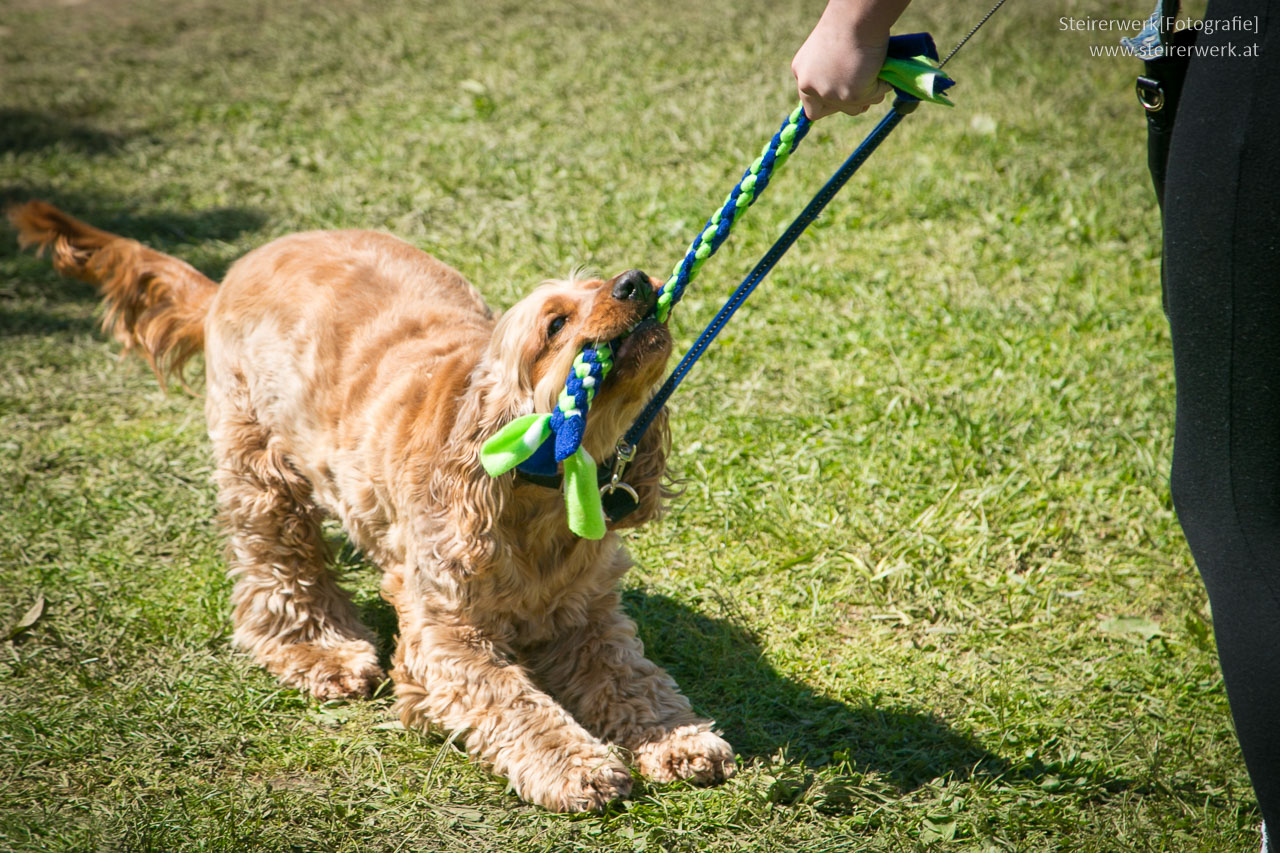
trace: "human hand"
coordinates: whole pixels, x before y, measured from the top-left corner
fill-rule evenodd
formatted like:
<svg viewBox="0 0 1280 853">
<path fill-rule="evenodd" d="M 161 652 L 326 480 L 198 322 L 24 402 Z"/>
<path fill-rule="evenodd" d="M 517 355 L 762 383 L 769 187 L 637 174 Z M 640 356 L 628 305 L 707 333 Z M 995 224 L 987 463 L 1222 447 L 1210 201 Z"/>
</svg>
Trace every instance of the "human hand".
<svg viewBox="0 0 1280 853">
<path fill-rule="evenodd" d="M 831 0 L 816 26 L 794 57 L 791 66 L 806 115 L 813 121 L 838 111 L 857 115 L 883 100 L 892 87 L 877 78 L 886 58 L 890 27 L 906 4 L 904 0 Z"/>
</svg>

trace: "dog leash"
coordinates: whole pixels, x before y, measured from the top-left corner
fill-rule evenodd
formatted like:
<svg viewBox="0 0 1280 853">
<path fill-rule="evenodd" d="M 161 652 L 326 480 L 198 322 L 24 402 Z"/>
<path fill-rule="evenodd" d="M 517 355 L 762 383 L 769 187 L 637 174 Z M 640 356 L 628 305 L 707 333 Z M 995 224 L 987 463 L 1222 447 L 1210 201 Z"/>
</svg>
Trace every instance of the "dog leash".
<svg viewBox="0 0 1280 853">
<path fill-rule="evenodd" d="M 527 415 L 510 423 L 484 444 L 480 460 L 492 477 L 517 467 L 528 480 L 548 487 L 556 483 L 558 462 L 563 464 L 563 479 L 570 530 L 585 538 L 601 539 L 609 522 L 617 522 L 636 508 L 638 496 L 621 478 L 642 437 L 671 394 L 735 312 L 798 237 L 899 122 L 923 100 L 950 105 L 943 93 L 955 83 L 939 71 L 1006 0 L 999 0 L 941 62 L 932 39 L 926 32 L 891 38 L 888 58 L 879 76 L 898 92 L 892 109 L 843 164 L 737 288 L 619 443 L 607 476 L 581 445 L 586 415 L 595 392 L 612 367 L 612 347 L 607 342 L 588 345 L 578 355 L 553 413 Z M 734 222 L 767 186 L 774 170 L 782 165 L 811 126 L 801 107 L 795 109 L 704 227 L 659 292 L 652 315 L 663 323 L 703 263 L 724 242 Z"/>
<path fill-rule="evenodd" d="M 899 90 L 890 111 L 856 148 L 789 226 L 729 297 L 617 444 L 610 480 L 602 485 L 606 514 L 610 521 L 616 522 L 634 510 L 638 504 L 634 491 L 621 481 L 626 465 L 633 458 L 640 441 L 665 403 L 733 315 L 792 245 L 903 118 L 915 110 L 921 99 Z M 999 0 L 984 16 L 952 49 L 936 66 L 940 70 L 1007 0 Z M 917 46 L 937 61 L 936 49 L 929 34 L 917 34 L 906 38 L 924 37 L 928 42 Z M 616 497 L 610 507 L 609 495 L 625 487 L 626 500 Z"/>
</svg>

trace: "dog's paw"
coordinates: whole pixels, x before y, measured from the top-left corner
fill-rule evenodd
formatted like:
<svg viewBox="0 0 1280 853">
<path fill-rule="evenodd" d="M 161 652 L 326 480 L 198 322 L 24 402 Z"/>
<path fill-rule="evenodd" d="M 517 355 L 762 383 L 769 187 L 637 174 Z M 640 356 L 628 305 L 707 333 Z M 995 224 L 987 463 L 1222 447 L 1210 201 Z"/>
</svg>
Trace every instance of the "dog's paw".
<svg viewBox="0 0 1280 853">
<path fill-rule="evenodd" d="M 387 676 L 378 664 L 376 651 L 370 643 L 363 641 L 353 641 L 327 647 L 309 643 L 300 643 L 282 647 L 276 654 L 280 662 L 271 661 L 268 667 L 279 672 L 286 682 L 306 691 L 319 700 L 369 697 Z"/>
<path fill-rule="evenodd" d="M 670 730 L 660 737 L 643 744 L 634 750 L 638 770 L 646 778 L 663 783 L 685 780 L 699 784 L 714 784 L 724 781 L 736 772 L 733 750 L 726 741 L 711 731 L 708 724 L 689 724 Z"/>
<path fill-rule="evenodd" d="M 629 769 L 613 751 L 603 746 L 583 747 L 565 762 L 567 769 L 541 791 L 534 791 L 526 798 L 550 810 L 560 812 L 582 812 L 602 810 L 612 802 L 625 798 L 631 793 L 632 781 Z"/>
<path fill-rule="evenodd" d="M 377 662 L 362 664 L 356 667 L 323 665 L 312 670 L 308 675 L 307 690 L 316 698 L 323 701 L 334 699 L 369 697 L 385 679 L 385 673 Z"/>
</svg>

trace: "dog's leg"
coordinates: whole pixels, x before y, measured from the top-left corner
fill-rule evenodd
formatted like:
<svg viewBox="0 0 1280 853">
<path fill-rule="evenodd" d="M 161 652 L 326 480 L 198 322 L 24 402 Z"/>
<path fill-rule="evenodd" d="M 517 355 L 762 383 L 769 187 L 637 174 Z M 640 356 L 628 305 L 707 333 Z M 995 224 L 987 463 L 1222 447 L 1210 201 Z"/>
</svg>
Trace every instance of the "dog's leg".
<svg viewBox="0 0 1280 853">
<path fill-rule="evenodd" d="M 588 613 L 586 624 L 530 651 L 530 665 L 549 689 L 585 727 L 606 741 L 630 749 L 643 776 L 661 782 L 688 780 L 703 784 L 720 782 L 737 770 L 731 746 L 711 730 L 713 722 L 697 717 L 669 674 L 646 658 L 634 624 L 621 610 L 616 592 L 599 597 Z"/>
<path fill-rule="evenodd" d="M 328 555 L 320 527 L 320 513 L 312 501 L 310 484 L 286 462 L 254 417 L 219 400 L 218 389 L 209 388 L 210 431 L 217 459 L 216 473 L 222 521 L 228 536 L 229 573 L 234 579 L 234 642 L 252 653 L 258 662 L 285 682 L 322 699 L 369 695 L 385 677 L 367 629 L 361 624 L 348 595 L 337 584 L 326 564 Z"/>
<path fill-rule="evenodd" d="M 626 765 L 613 749 L 597 740 L 533 682 L 524 668 L 514 661 L 510 648 L 476 628 L 459 624 L 442 624 L 425 616 L 412 603 L 418 596 L 397 594 L 393 593 L 400 613 L 401 640 L 395 654 L 392 673 L 397 694 L 396 708 L 405 727 L 424 728 L 433 723 L 450 732 L 460 732 L 468 752 L 507 778 L 520 797 L 548 809 L 565 812 L 596 810 L 630 793 L 631 777 Z"/>
</svg>

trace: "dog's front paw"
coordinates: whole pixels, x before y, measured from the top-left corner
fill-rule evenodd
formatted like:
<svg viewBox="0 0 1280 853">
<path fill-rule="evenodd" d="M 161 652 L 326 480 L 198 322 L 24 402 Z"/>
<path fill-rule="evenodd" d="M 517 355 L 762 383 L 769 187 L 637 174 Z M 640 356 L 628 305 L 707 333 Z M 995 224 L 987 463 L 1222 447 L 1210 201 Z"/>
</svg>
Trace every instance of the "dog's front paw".
<svg viewBox="0 0 1280 853">
<path fill-rule="evenodd" d="M 635 749 L 638 769 L 644 777 L 663 783 L 684 780 L 700 784 L 714 784 L 725 780 L 737 772 L 733 751 L 727 742 L 710 730 L 710 723 L 686 725 L 673 729 Z"/>
<path fill-rule="evenodd" d="M 579 749 L 561 765 L 564 769 L 542 789 L 528 792 L 527 799 L 550 810 L 560 812 L 602 811 L 609 803 L 629 796 L 632 785 L 631 775 L 628 768 L 613 751 L 602 745 Z"/>
<path fill-rule="evenodd" d="M 376 651 L 370 643 L 363 641 L 353 641 L 326 646 L 310 643 L 298 643 L 280 647 L 268 661 L 268 668 L 278 672 L 285 681 L 306 691 L 319 700 L 369 697 L 385 678 L 385 673 L 378 664 Z"/>
</svg>

